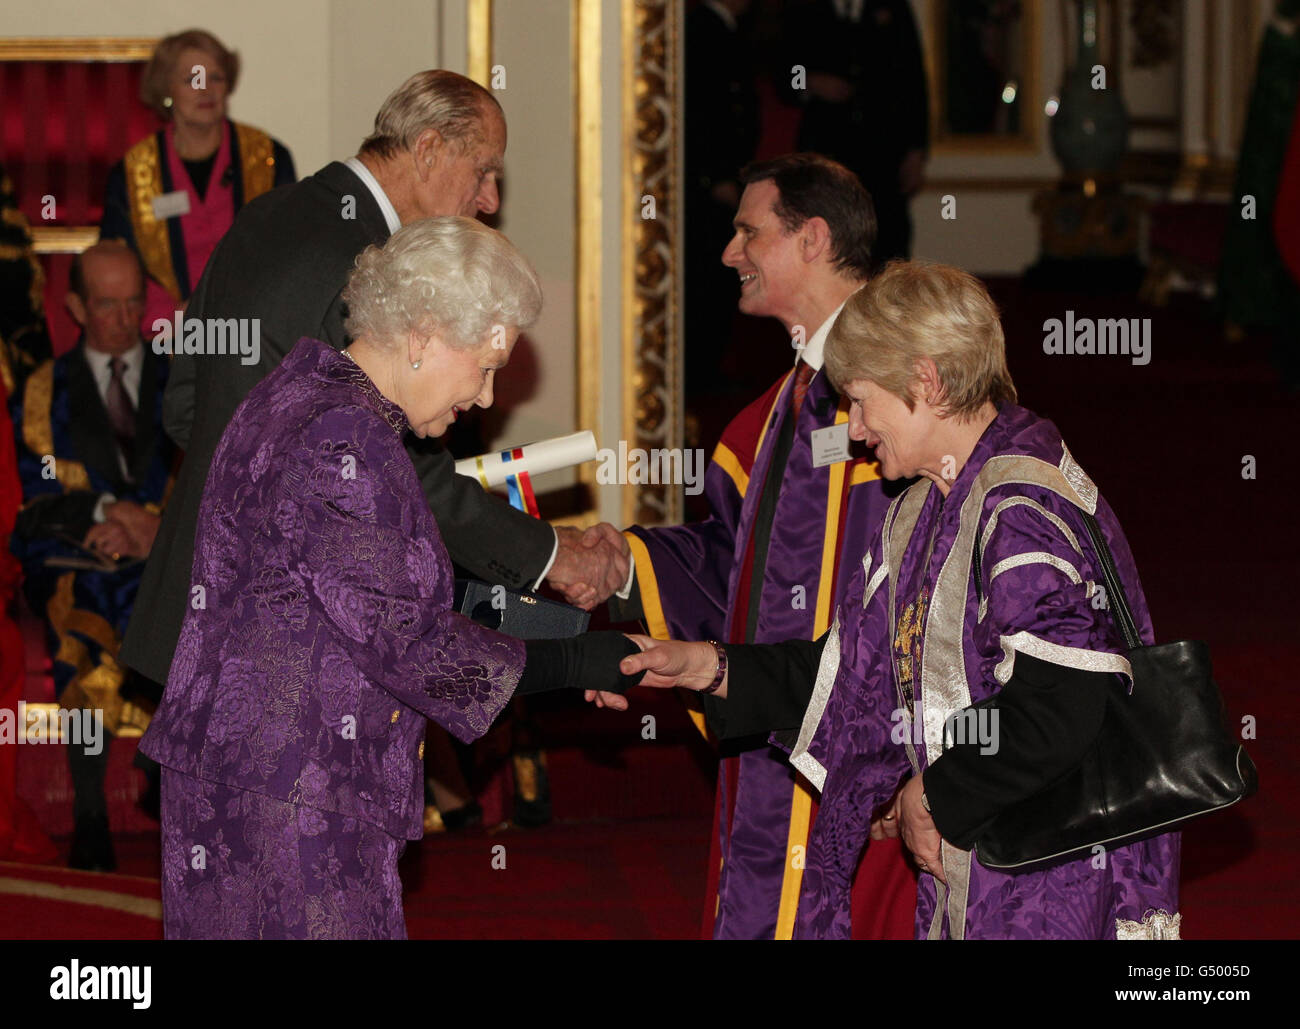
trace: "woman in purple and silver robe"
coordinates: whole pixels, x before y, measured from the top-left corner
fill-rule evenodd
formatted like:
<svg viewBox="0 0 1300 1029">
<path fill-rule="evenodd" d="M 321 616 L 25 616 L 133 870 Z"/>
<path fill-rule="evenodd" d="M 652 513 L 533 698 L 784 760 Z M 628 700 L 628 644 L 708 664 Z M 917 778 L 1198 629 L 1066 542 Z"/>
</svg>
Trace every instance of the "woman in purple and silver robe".
<svg viewBox="0 0 1300 1029">
<path fill-rule="evenodd" d="M 453 612 L 452 566 L 402 439 L 409 429 L 421 437 L 440 436 L 469 406 L 492 404 L 494 372 L 506 364 L 519 331 L 536 320 L 542 301 L 537 273 L 504 236 L 469 218 L 441 217 L 414 222 L 362 254 L 344 293 L 352 344 L 342 352 L 307 338 L 247 396 L 225 431 L 207 478 L 196 539 L 190 603 L 162 703 L 140 747 L 162 765 L 162 890 L 165 934 L 170 938 L 348 938 L 406 936 L 397 863 L 406 841 L 422 836 L 424 726 L 427 717 L 467 742 L 483 735 L 514 694 L 568 686 L 602 688 L 602 701 L 622 707 L 618 659 L 637 650 L 621 633 L 594 633 L 571 640 L 522 642 L 488 630 Z"/>
<path fill-rule="evenodd" d="M 1179 932 L 1178 891 L 1180 836 L 1171 833 L 1016 875 L 981 866 L 976 843 L 984 826 L 1001 811 L 1044 788 L 1080 761 L 1098 734 L 1114 675 L 1132 683 L 1126 647 L 1109 611 L 1083 514 L 1093 513 L 1109 545 L 1143 643 L 1152 642 L 1152 626 L 1133 559 L 1117 519 L 1050 422 L 1017 405 L 996 308 L 978 280 L 952 267 L 895 262 L 850 299 L 827 340 L 826 365 L 837 388 L 852 401 L 849 435 L 874 447 L 886 479 L 919 478 L 894 504 L 854 577 L 831 630 L 815 643 L 796 641 L 764 647 L 662 642 L 636 636 L 645 652 L 623 660 L 625 674 L 649 669 L 646 684 L 715 690 L 706 705 L 721 736 L 767 729 L 822 795 L 804 869 L 796 924 L 799 937 L 849 938 L 852 876 L 868 840 L 901 835 L 921 869 L 916 928 L 918 938 L 1176 938 Z M 998 724 L 964 723 L 976 737 L 944 752 L 944 726 L 950 714 L 998 693 Z"/>
</svg>

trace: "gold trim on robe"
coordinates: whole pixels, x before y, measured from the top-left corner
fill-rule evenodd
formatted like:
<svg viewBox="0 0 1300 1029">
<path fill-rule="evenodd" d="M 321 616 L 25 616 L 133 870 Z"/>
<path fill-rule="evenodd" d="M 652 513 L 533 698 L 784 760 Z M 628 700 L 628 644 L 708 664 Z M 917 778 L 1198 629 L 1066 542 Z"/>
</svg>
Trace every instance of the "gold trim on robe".
<svg viewBox="0 0 1300 1029">
<path fill-rule="evenodd" d="M 243 183 L 243 199 L 245 203 L 271 190 L 274 185 L 275 169 L 274 150 L 272 138 L 257 128 L 239 123 L 232 122 L 237 138 L 241 161 L 241 171 Z"/>
<path fill-rule="evenodd" d="M 16 387 L 16 379 L 12 370 L 9 355 L 9 348 L 6 341 L 0 336 L 0 388 L 3 388 L 3 396 L 8 397 L 13 395 Z"/>
<path fill-rule="evenodd" d="M 102 616 L 90 611 L 74 607 L 74 571 L 61 575 L 46 608 L 46 616 L 59 641 L 59 647 L 54 660 L 71 666 L 75 671 L 59 697 L 59 706 L 66 710 L 86 709 L 102 711 L 104 727 L 114 736 L 139 737 L 147 728 L 152 713 L 122 698 L 120 691 L 127 672 L 117 661 L 115 656 L 120 645 L 117 634 Z M 98 661 L 93 661 L 82 635 L 101 647 Z"/>
<path fill-rule="evenodd" d="M 152 201 L 163 194 L 162 157 L 155 134 L 142 139 L 128 149 L 124 158 L 127 197 L 138 250 L 150 276 L 178 302 L 182 301 L 173 263 L 167 221 L 156 218 Z M 275 176 L 274 144 L 270 136 L 254 127 L 231 121 L 239 150 L 244 204 L 273 188 Z"/>
<path fill-rule="evenodd" d="M 128 201 L 137 249 L 150 276 L 179 303 L 182 299 L 174 270 L 166 220 L 157 219 L 151 201 L 163 194 L 161 157 L 156 135 L 150 135 L 129 148 L 124 157 L 124 166 Z"/>
<path fill-rule="evenodd" d="M 23 402 L 23 438 L 29 450 L 40 459 L 53 455 L 56 480 L 67 490 L 83 489 L 88 490 L 92 488 L 85 465 L 78 461 L 60 458 L 54 455 L 53 432 L 50 417 L 51 410 L 54 361 L 47 361 L 31 374 L 26 383 Z"/>
</svg>

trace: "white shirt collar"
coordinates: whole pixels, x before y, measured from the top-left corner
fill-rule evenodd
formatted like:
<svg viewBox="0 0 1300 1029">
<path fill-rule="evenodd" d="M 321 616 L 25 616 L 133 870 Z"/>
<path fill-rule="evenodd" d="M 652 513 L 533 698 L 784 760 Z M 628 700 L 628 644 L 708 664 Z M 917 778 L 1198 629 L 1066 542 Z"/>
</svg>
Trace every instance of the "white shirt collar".
<svg viewBox="0 0 1300 1029">
<path fill-rule="evenodd" d="M 124 360 L 123 385 L 132 404 L 138 404 L 139 390 L 143 367 L 143 343 L 137 342 L 134 346 L 117 356 Z M 110 362 L 114 356 L 83 345 L 82 350 L 90 370 L 101 399 L 106 401 L 108 390 L 112 380 Z"/>
<path fill-rule="evenodd" d="M 797 352 L 797 359 L 802 358 L 815 372 L 819 372 L 823 365 L 823 354 L 825 342 L 836 319 L 847 302 L 847 297 L 822 324 L 807 342 L 802 350 Z"/>
<path fill-rule="evenodd" d="M 717 0 L 704 0 L 704 5 L 710 9 L 722 20 L 729 30 L 734 32 L 737 28 L 737 21 L 733 13 L 725 6 Z"/>
<path fill-rule="evenodd" d="M 97 378 L 102 377 L 106 384 L 111 377 L 111 370 L 109 365 L 113 355 L 85 346 L 84 353 L 86 358 Z M 137 374 L 142 366 L 143 344 L 138 341 L 134 346 L 117 356 L 124 361 L 124 376 L 130 378 Z"/>
<path fill-rule="evenodd" d="M 347 159 L 344 163 L 349 168 L 361 179 L 371 193 L 381 209 L 388 227 L 390 234 L 396 233 L 401 227 L 401 222 L 391 202 L 382 188 L 369 169 L 356 156 Z"/>
</svg>

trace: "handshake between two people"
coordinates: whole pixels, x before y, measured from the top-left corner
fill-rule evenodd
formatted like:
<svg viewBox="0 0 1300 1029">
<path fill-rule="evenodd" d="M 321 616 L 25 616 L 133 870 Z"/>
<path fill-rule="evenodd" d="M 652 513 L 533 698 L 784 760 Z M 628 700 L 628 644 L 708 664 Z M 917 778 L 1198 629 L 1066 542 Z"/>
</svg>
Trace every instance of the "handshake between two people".
<svg viewBox="0 0 1300 1029">
<path fill-rule="evenodd" d="M 563 672 L 573 680 L 581 678 L 606 688 L 584 690 L 587 701 L 616 710 L 627 710 L 628 702 L 622 693 L 633 685 L 703 690 L 713 685 L 720 663 L 717 649 L 708 642 L 661 641 L 641 635 L 604 632 L 589 634 L 577 651 L 570 651 L 566 658 L 573 666 Z M 569 527 L 557 527 L 558 551 L 546 580 L 572 605 L 588 610 L 624 589 L 629 582 L 632 565 L 631 551 L 625 536 L 609 522 L 603 522 L 582 531 Z M 613 666 L 613 656 L 620 650 L 627 652 L 628 644 L 611 643 L 611 637 L 630 641 L 638 648 Z M 726 697 L 726 677 L 713 695 Z"/>
<path fill-rule="evenodd" d="M 628 709 L 627 690 L 635 686 L 666 688 L 679 687 L 699 691 L 707 689 L 715 682 L 720 666 L 718 649 L 709 642 L 664 641 L 642 635 L 611 632 L 596 632 L 575 639 L 583 642 L 570 673 L 574 681 L 584 686 L 584 698 L 599 707 L 622 711 Z M 728 677 L 724 669 L 722 682 L 712 695 L 725 699 Z M 625 655 L 615 662 L 619 654 Z"/>
<path fill-rule="evenodd" d="M 631 551 L 626 539 L 612 524 L 604 522 L 583 531 L 570 527 L 556 528 L 558 544 L 556 557 L 546 578 L 549 585 L 561 593 L 569 604 L 588 610 L 622 590 L 628 582 L 631 569 Z"/>
</svg>

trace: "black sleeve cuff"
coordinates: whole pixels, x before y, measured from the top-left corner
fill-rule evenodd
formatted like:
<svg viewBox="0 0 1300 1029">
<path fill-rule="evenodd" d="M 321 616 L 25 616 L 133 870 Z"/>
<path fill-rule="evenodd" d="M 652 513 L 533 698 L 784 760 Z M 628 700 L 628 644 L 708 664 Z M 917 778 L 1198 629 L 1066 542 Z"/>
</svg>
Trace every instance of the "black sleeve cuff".
<svg viewBox="0 0 1300 1029">
<path fill-rule="evenodd" d="M 1043 790 L 1079 764 L 1100 732 L 1111 684 L 1111 673 L 1087 672 L 1043 661 L 1017 652 L 1013 675 L 995 700 L 966 711 L 982 711 L 974 720 L 968 715 L 962 718 L 966 739 L 960 738 L 925 770 L 923 781 L 933 820 L 944 840 L 964 850 L 973 846 L 987 824 L 1008 807 Z"/>
<path fill-rule="evenodd" d="M 637 577 L 633 576 L 632 587 L 628 599 L 624 600 L 616 595 L 611 595 L 607 603 L 611 623 L 619 623 L 641 621 L 644 617 L 644 611 Z"/>
<path fill-rule="evenodd" d="M 622 694 L 640 682 L 645 673 L 630 676 L 622 674 L 618 666 L 623 658 L 639 652 L 638 647 L 622 633 L 610 631 L 588 633 L 568 639 L 525 641 L 526 665 L 515 693 L 524 695 L 564 688 L 610 692 Z"/>
<path fill-rule="evenodd" d="M 812 692 L 826 636 L 815 641 L 791 640 L 776 644 L 731 644 L 726 646 L 728 661 L 728 696 L 722 700 L 708 696 L 704 697 L 705 712 L 715 736 L 721 739 L 731 739 L 797 728 L 801 725 Z"/>
<path fill-rule="evenodd" d="M 19 511 L 16 517 L 14 532 L 19 538 L 30 539 L 46 537 L 62 533 L 81 540 L 94 524 L 93 512 L 101 494 L 88 490 L 74 490 L 62 495 L 54 494 L 43 495 L 35 499 Z"/>
</svg>

